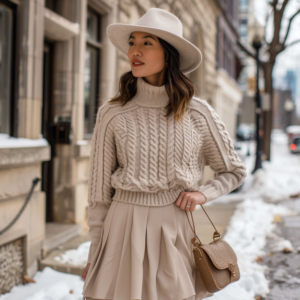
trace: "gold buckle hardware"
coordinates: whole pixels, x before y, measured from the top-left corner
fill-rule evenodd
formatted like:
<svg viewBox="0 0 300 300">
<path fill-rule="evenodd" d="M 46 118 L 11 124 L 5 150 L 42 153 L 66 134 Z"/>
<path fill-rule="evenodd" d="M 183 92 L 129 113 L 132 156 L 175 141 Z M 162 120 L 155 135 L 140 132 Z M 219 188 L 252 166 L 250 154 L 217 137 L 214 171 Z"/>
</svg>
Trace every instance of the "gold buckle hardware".
<svg viewBox="0 0 300 300">
<path fill-rule="evenodd" d="M 222 235 L 218 232 L 216 230 L 213 235 L 213 239 L 216 240 L 220 239 Z"/>
</svg>

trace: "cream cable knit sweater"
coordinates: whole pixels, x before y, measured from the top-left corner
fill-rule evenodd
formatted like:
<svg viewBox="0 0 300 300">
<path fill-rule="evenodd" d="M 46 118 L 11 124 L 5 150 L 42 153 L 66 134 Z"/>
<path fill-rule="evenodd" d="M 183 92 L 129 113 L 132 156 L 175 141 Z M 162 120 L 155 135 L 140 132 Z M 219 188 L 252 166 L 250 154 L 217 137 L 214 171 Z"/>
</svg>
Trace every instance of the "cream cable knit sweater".
<svg viewBox="0 0 300 300">
<path fill-rule="evenodd" d="M 200 191 L 205 195 L 207 203 L 231 191 L 241 185 L 246 175 L 245 166 L 234 150 L 233 143 L 225 126 L 211 106 L 205 101 L 195 97 L 191 101 L 183 121 L 175 122 L 173 113 L 168 118 L 164 117 L 166 106 L 169 100 L 164 86 L 159 87 L 148 84 L 140 76 L 137 81 L 137 94 L 124 106 L 105 103 L 99 108 L 92 140 L 89 173 L 88 196 L 88 218 L 89 234 L 92 241 L 89 254 L 88 262 L 90 262 L 99 242 L 102 227 L 112 200 L 121 201 L 140 205 L 157 206 L 165 205 L 175 202 L 182 191 Z M 203 186 L 199 184 L 205 165 L 209 165 L 218 175 L 212 179 L 207 181 Z"/>
</svg>

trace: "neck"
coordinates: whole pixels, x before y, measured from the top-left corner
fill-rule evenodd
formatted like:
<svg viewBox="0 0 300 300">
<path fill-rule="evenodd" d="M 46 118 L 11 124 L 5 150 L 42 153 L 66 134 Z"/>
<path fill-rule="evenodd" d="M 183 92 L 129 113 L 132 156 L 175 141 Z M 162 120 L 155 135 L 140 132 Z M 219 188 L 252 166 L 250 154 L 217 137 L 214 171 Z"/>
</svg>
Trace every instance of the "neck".
<svg viewBox="0 0 300 300">
<path fill-rule="evenodd" d="M 132 100 L 137 102 L 138 105 L 148 107 L 164 107 L 168 104 L 169 100 L 168 94 L 167 93 L 165 89 L 165 85 L 159 86 L 155 86 L 148 83 L 141 77 L 137 77 L 137 92 L 133 99 Z"/>
</svg>

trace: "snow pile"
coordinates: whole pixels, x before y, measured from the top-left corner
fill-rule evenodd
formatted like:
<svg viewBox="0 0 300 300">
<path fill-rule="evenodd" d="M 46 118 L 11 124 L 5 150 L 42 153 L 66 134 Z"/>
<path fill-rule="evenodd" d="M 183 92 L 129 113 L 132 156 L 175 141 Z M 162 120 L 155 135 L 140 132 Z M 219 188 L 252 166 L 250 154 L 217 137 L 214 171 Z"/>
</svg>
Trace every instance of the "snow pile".
<svg viewBox="0 0 300 300">
<path fill-rule="evenodd" d="M 294 251 L 294 248 L 292 244 L 289 240 L 285 239 L 284 238 L 277 235 L 276 233 L 272 232 L 273 233 L 269 234 L 269 237 L 272 237 L 272 241 L 270 243 L 270 247 L 271 251 L 275 252 L 280 251 L 286 250 L 292 252 Z"/>
<path fill-rule="evenodd" d="M 259 169 L 253 175 L 251 173 L 254 167 L 255 157 L 253 156 L 247 157 L 245 163 L 248 173 L 241 192 L 246 196 L 254 196 L 261 197 L 268 202 L 276 202 L 288 199 L 291 195 L 300 194 L 300 167 L 299 169 L 300 161 L 300 156 L 296 155 L 291 155 L 289 152 L 287 136 L 284 132 L 277 130 L 272 132 L 272 138 L 271 161 L 263 161 L 262 163 L 263 169 Z M 255 153 L 252 144 L 251 153 Z"/>
<path fill-rule="evenodd" d="M 12 137 L 7 134 L 0 133 L 0 148 L 16 148 L 31 147 L 35 147 L 48 146 L 49 144 L 47 140 L 41 135 L 40 134 L 40 139 L 36 139 L 18 138 Z"/>
<path fill-rule="evenodd" d="M 76 143 L 76 145 L 88 145 L 90 142 L 86 140 L 78 140 Z"/>
<path fill-rule="evenodd" d="M 62 263 L 70 264 L 75 266 L 86 265 L 87 263 L 88 254 L 91 242 L 92 241 L 88 241 L 81 244 L 75 249 L 68 250 L 58 256 L 55 256 L 54 259 L 59 262 Z"/>
<path fill-rule="evenodd" d="M 257 170 L 253 176 L 253 184 L 252 188 L 266 201 L 275 202 L 287 199 L 292 195 L 297 194 L 300 192 L 299 180 L 300 176 L 300 170 L 298 166 L 293 167 L 289 167 L 282 165 L 278 167 L 272 163 L 265 161 L 263 165 L 264 165 L 264 169 Z"/>
<path fill-rule="evenodd" d="M 18 285 L 13 287 L 10 292 L 1 296 L 0 297 L 1 300 L 69 300 L 82 300 L 82 293 L 84 281 L 80 276 L 58 272 L 49 267 L 45 267 L 42 271 L 37 271 L 33 278 L 37 283 L 29 283 L 25 285 Z"/>
<path fill-rule="evenodd" d="M 288 145 L 288 137 L 286 133 L 284 133 L 284 131 L 276 129 L 273 129 L 271 136 L 271 141 L 273 145 L 277 144 L 282 145 Z"/>
<path fill-rule="evenodd" d="M 237 256 L 241 275 L 239 281 L 229 285 L 224 289 L 216 293 L 208 299 L 215 300 L 241 300 L 253 300 L 256 295 L 264 297 L 269 291 L 268 282 L 263 273 L 267 267 L 256 263 L 255 259 L 266 254 L 263 250 L 266 243 L 266 237 L 271 234 L 275 226 L 273 221 L 275 216 L 280 215 L 292 215 L 295 213 L 284 206 L 266 203 L 260 198 L 248 198 L 238 204 L 236 209 L 227 228 L 226 233 L 223 238 L 232 246 Z"/>
</svg>

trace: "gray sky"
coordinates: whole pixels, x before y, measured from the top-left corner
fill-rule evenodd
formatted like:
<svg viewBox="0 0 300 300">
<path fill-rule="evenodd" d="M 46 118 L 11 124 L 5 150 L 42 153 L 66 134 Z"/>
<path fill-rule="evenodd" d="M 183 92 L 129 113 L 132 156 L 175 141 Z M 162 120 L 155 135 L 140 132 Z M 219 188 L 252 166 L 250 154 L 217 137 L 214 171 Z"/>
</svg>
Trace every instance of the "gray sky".
<svg viewBox="0 0 300 300">
<path fill-rule="evenodd" d="M 289 47 L 283 52 L 277 56 L 276 63 L 274 69 L 274 77 L 280 77 L 284 76 L 287 70 L 297 70 L 300 74 L 300 42 L 296 44 Z M 283 40 L 288 24 L 289 19 L 300 7 L 300 0 L 290 0 L 285 10 L 284 15 L 284 20 L 280 35 Z M 257 19 L 260 24 L 265 25 L 265 19 L 266 13 L 271 7 L 267 4 L 267 0 L 254 0 L 255 14 Z M 300 14 L 298 14 L 293 20 L 288 39 L 287 38 L 287 43 L 300 39 Z M 267 30 L 267 40 L 270 41 L 272 34 L 273 19 L 269 18 Z M 283 2 L 279 0 L 279 4 Z"/>
</svg>

